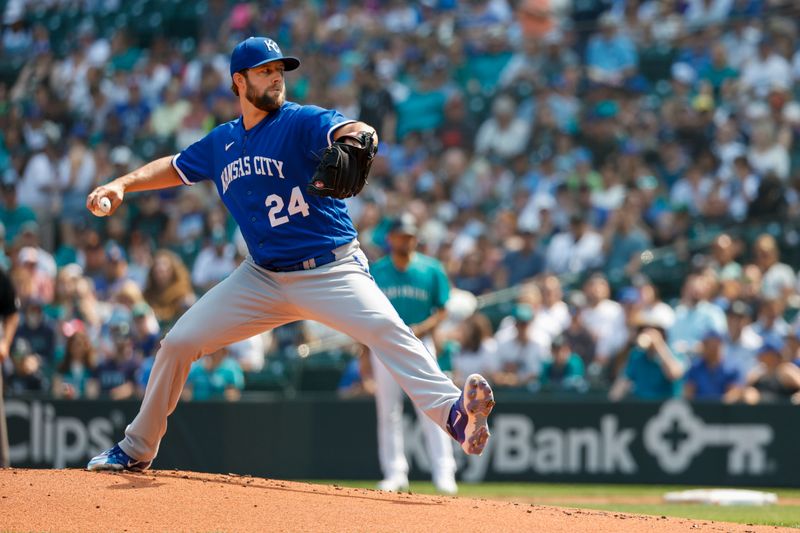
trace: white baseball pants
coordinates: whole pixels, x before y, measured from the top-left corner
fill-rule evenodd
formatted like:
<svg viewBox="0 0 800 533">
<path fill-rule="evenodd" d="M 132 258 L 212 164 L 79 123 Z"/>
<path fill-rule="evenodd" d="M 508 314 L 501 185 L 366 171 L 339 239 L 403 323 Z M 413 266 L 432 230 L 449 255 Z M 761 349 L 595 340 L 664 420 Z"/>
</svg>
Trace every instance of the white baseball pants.
<svg viewBox="0 0 800 533">
<path fill-rule="evenodd" d="M 336 261 L 315 269 L 281 273 L 264 270 L 248 258 L 228 277 L 200 298 L 177 322 L 161 342 L 138 415 L 126 429 L 124 439 L 118 444 L 132 458 L 143 461 L 154 459 L 167 427 L 167 418 L 175 409 L 192 363 L 204 355 L 277 326 L 296 320 L 314 320 L 345 333 L 371 349 L 383 363 L 390 374 L 420 410 L 441 428 L 445 427 L 451 406 L 460 396 L 460 391 L 439 368 L 435 359 L 404 323 L 368 272 L 368 263 L 356 240 L 335 250 Z"/>
</svg>

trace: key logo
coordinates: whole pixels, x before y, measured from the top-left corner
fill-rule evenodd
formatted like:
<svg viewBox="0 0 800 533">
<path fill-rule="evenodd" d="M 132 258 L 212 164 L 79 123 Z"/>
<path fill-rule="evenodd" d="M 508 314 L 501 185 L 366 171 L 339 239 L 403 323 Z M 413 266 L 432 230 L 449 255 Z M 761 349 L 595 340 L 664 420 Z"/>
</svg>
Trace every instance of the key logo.
<svg viewBox="0 0 800 533">
<path fill-rule="evenodd" d="M 654 456 L 663 470 L 671 474 L 681 473 L 690 468 L 692 461 L 708 447 L 719 447 L 728 448 L 728 473 L 736 475 L 764 475 L 767 471 L 768 465 L 767 448 L 773 440 L 775 434 L 768 424 L 709 424 L 695 415 L 689 404 L 676 400 L 664 402 L 656 416 L 650 419 L 645 426 L 643 436 L 645 448 Z"/>
</svg>

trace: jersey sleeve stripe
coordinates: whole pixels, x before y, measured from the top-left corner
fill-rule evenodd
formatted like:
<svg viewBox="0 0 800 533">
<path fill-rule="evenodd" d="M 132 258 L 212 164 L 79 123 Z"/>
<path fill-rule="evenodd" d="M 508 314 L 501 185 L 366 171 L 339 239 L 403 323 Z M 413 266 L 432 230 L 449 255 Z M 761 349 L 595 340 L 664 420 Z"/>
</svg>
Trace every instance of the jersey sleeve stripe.
<svg viewBox="0 0 800 533">
<path fill-rule="evenodd" d="M 189 180 L 184 173 L 177 164 L 177 160 L 180 154 L 176 154 L 172 159 L 171 163 L 179 175 L 180 179 L 187 185 L 192 186 L 195 184 Z"/>
<path fill-rule="evenodd" d="M 332 135 L 335 130 L 345 125 L 357 122 L 356 120 L 348 120 L 343 122 L 336 124 L 330 128 L 327 134 L 328 147 L 329 146 L 333 143 Z"/>
</svg>

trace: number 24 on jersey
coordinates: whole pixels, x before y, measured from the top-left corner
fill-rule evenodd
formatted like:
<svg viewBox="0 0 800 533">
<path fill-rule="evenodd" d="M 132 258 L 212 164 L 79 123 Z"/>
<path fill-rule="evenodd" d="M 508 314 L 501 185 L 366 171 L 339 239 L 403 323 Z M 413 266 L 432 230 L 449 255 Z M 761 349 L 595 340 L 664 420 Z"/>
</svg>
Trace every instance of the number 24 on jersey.
<svg viewBox="0 0 800 533">
<path fill-rule="evenodd" d="M 297 186 L 292 189 L 287 209 L 287 214 L 280 215 L 284 207 L 284 201 L 282 197 L 276 194 L 269 195 L 265 200 L 265 204 L 268 209 L 268 215 L 271 226 L 275 227 L 289 222 L 289 216 L 301 213 L 303 217 L 309 216 L 309 207 L 305 200 L 300 187 Z"/>
</svg>

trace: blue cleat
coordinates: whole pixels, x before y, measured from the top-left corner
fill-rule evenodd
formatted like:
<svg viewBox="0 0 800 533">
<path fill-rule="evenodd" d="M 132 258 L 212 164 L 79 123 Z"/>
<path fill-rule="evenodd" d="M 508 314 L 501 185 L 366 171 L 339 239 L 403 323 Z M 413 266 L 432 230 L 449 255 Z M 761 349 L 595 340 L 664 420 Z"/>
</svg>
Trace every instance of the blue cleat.
<svg viewBox="0 0 800 533">
<path fill-rule="evenodd" d="M 492 390 L 485 378 L 478 374 L 472 374 L 467 379 L 461 397 L 452 405 L 446 428 L 449 434 L 459 443 L 466 454 L 473 455 L 481 455 L 488 441 L 490 435 L 487 420 L 495 404 Z"/>
<path fill-rule="evenodd" d="M 132 458 L 123 451 L 118 444 L 110 449 L 98 455 L 91 459 L 86 468 L 90 471 L 120 471 L 124 470 L 136 472 L 141 472 L 151 467 L 152 461 L 138 461 Z"/>
</svg>

